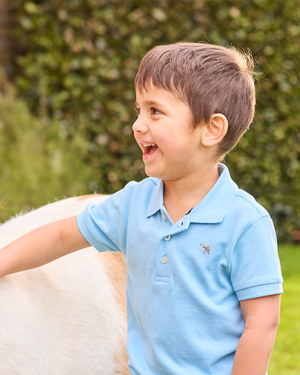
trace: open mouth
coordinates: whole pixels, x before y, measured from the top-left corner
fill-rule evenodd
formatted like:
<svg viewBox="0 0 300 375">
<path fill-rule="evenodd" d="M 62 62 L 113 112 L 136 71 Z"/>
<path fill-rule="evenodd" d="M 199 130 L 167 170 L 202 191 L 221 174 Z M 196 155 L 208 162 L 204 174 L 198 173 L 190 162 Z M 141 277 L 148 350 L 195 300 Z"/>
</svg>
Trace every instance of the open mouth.
<svg viewBox="0 0 300 375">
<path fill-rule="evenodd" d="M 155 144 L 148 144 L 144 143 L 143 145 L 144 147 L 144 155 L 150 155 L 154 153 L 158 148 L 159 147 Z"/>
</svg>

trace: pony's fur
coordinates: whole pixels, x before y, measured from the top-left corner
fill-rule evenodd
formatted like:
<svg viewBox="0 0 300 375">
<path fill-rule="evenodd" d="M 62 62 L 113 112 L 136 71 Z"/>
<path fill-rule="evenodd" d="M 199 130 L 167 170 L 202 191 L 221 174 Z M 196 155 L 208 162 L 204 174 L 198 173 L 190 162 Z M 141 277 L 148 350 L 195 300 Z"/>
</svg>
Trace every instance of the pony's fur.
<svg viewBox="0 0 300 375">
<path fill-rule="evenodd" d="M 122 254 L 108 253 L 99 253 L 91 247 L 66 256 L 39 268 L 10 275 L 0 280 L 0 375 L 7 375 L 113 375 L 130 374 L 127 367 L 126 340 L 126 303 L 125 299 L 126 269 Z M 19 217 L 15 218 L 0 226 L 0 248 L 26 233 L 44 224 L 78 214 L 90 203 L 98 204 L 105 200 L 105 196 L 92 195 L 83 197 L 67 199 L 53 203 Z"/>
</svg>

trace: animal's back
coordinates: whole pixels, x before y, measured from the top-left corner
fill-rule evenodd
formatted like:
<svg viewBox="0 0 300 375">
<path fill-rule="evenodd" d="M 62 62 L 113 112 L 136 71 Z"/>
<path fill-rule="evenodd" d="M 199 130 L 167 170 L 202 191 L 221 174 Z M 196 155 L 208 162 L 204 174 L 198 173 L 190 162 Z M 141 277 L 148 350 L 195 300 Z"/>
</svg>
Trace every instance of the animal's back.
<svg viewBox="0 0 300 375">
<path fill-rule="evenodd" d="M 126 303 L 125 299 L 126 271 L 124 260 L 121 254 L 113 253 L 99 253 L 91 247 L 66 256 L 39 268 L 10 275 L 0 280 L 0 375 L 7 375 L 95 375 L 104 375 L 129 374 L 127 367 L 126 340 Z M 49 222 L 78 214 L 89 203 L 99 204 L 107 197 L 103 196 L 87 196 L 78 198 L 71 198 L 51 204 L 14 219 L 0 226 L 0 248 L 29 231 Z"/>
</svg>

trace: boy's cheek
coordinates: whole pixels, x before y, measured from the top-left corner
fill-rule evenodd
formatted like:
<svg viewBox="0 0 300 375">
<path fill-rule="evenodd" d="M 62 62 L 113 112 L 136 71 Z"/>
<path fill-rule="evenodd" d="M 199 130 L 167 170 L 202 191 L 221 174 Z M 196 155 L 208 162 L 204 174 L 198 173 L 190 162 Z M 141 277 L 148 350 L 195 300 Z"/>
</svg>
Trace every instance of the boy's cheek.
<svg viewBox="0 0 300 375">
<path fill-rule="evenodd" d="M 139 141 L 135 138 L 136 141 L 138 145 L 142 152 L 144 152 L 142 145 L 138 142 Z"/>
</svg>

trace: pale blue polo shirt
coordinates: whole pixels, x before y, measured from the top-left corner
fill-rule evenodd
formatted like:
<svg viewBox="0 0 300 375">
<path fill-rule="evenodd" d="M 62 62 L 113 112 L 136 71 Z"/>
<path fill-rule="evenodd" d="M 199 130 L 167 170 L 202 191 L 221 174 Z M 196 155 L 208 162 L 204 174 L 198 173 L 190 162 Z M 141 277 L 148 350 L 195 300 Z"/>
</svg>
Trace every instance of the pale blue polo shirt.
<svg viewBox="0 0 300 375">
<path fill-rule="evenodd" d="M 227 168 L 220 163 L 218 181 L 204 199 L 177 223 L 172 222 L 163 204 L 163 181 L 155 178 L 147 178 L 139 183 L 133 182 L 97 206 L 89 205 L 83 213 L 79 214 L 77 220 L 79 229 L 88 242 L 100 251 L 118 251 L 124 254 L 127 267 L 127 296 L 129 369 L 132 375 L 230 375 L 237 345 L 245 327 L 239 301 L 282 292 L 282 279 L 277 251 L 276 236 L 272 222 L 267 211 L 256 202 L 253 197 L 238 188 L 231 178 Z"/>
</svg>

